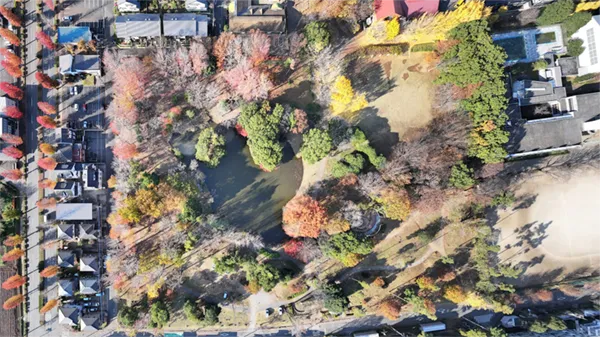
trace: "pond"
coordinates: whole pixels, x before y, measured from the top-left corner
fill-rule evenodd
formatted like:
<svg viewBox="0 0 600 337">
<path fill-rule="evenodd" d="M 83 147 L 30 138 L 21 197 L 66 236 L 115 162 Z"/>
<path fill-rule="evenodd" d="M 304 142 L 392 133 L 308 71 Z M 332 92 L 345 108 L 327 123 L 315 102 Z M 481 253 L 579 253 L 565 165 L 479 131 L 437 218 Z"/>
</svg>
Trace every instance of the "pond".
<svg viewBox="0 0 600 337">
<path fill-rule="evenodd" d="M 230 129 L 225 133 L 226 141 L 226 154 L 216 168 L 209 168 L 202 164 L 198 167 L 206 176 L 206 183 L 214 198 L 213 206 L 216 212 L 226 218 L 234 226 L 249 231 L 260 233 L 267 244 L 276 244 L 282 242 L 286 236 L 281 228 L 282 208 L 290 199 L 294 197 L 302 179 L 303 169 L 301 160 L 295 158 L 293 150 L 289 143 L 285 143 L 282 163 L 277 169 L 270 173 L 262 171 L 253 162 L 245 139 Z M 190 147 L 197 138 L 193 137 L 189 143 L 183 145 L 182 151 L 188 160 L 194 157 Z"/>
</svg>

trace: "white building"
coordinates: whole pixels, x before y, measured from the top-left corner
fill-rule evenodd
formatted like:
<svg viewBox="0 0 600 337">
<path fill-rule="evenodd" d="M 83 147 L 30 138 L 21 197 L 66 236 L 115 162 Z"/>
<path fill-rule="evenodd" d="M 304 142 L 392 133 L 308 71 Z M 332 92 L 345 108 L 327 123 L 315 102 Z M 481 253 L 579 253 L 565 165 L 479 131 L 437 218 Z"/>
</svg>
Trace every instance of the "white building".
<svg viewBox="0 0 600 337">
<path fill-rule="evenodd" d="M 573 39 L 577 38 L 583 40 L 583 46 L 585 49 L 578 59 L 579 66 L 578 71 L 579 76 L 591 73 L 599 73 L 600 69 L 599 54 L 598 49 L 600 46 L 600 15 L 595 15 L 588 23 L 579 29 L 576 33 L 572 35 Z"/>
<path fill-rule="evenodd" d="M 140 2 L 136 0 L 117 0 L 117 7 L 119 11 L 119 12 L 123 13 L 132 12 L 139 12 L 140 10 Z"/>
<path fill-rule="evenodd" d="M 185 2 L 185 6 L 186 10 L 190 12 L 201 11 L 207 11 L 208 8 L 207 1 L 203 0 L 186 0 Z"/>
</svg>

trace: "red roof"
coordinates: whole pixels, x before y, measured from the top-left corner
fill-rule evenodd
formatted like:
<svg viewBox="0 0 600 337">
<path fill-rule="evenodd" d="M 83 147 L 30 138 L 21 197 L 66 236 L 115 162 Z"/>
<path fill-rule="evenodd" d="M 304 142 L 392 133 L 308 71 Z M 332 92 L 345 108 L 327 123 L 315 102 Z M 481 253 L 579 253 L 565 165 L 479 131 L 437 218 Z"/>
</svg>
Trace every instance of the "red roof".
<svg viewBox="0 0 600 337">
<path fill-rule="evenodd" d="M 439 0 L 374 0 L 375 18 L 378 19 L 383 19 L 399 15 L 406 17 L 409 17 L 426 13 L 434 14 L 438 12 Z"/>
</svg>

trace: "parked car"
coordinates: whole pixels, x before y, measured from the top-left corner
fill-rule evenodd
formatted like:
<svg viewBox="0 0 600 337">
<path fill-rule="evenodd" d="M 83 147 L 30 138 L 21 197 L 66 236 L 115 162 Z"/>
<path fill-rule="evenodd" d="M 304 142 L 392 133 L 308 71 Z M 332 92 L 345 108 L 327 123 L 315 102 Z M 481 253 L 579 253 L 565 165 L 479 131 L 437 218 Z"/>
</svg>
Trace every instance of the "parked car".
<svg viewBox="0 0 600 337">
<path fill-rule="evenodd" d="M 76 86 L 72 87 L 74 88 L 74 94 L 77 95 L 78 93 L 78 87 Z"/>
<path fill-rule="evenodd" d="M 84 103 L 83 106 L 83 111 L 86 112 L 87 112 L 87 103 Z"/>
<path fill-rule="evenodd" d="M 281 305 L 278 309 L 278 313 L 280 316 L 283 315 L 284 311 L 284 307 L 282 306 Z"/>
<path fill-rule="evenodd" d="M 79 106 L 77 103 L 73 105 L 73 107 L 75 111 L 79 111 Z"/>
<path fill-rule="evenodd" d="M 269 308 L 268 307 L 265 311 L 265 316 L 266 318 L 270 317 L 271 313 L 271 309 Z"/>
<path fill-rule="evenodd" d="M 75 94 L 74 87 L 70 87 L 69 90 L 70 95 L 73 96 Z"/>
<path fill-rule="evenodd" d="M 66 22 L 71 22 L 73 19 L 73 17 L 71 16 L 66 16 L 62 19 Z"/>
<path fill-rule="evenodd" d="M 83 129 L 86 129 L 92 126 L 90 124 L 88 121 L 83 121 L 82 125 Z"/>
</svg>

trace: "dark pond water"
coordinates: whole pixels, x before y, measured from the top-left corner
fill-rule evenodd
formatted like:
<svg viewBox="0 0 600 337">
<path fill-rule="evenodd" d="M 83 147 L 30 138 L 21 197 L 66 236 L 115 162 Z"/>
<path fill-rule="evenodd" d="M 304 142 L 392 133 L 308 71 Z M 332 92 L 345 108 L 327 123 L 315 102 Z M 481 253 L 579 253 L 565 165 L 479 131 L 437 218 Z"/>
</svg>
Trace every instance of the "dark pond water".
<svg viewBox="0 0 600 337">
<path fill-rule="evenodd" d="M 295 195 L 297 189 L 300 185 L 303 173 L 302 162 L 295 158 L 292 148 L 287 142 L 285 146 L 282 164 L 274 171 L 269 173 L 261 171 L 253 162 L 245 138 L 238 135 L 232 130 L 228 130 L 226 134 L 226 154 L 221 160 L 219 166 L 213 169 L 200 164 L 200 169 L 206 174 L 206 183 L 214 198 L 214 207 L 216 211 L 230 221 L 231 225 L 261 234 L 267 244 L 275 244 L 283 241 L 285 235 L 281 228 L 282 207 Z"/>
</svg>

